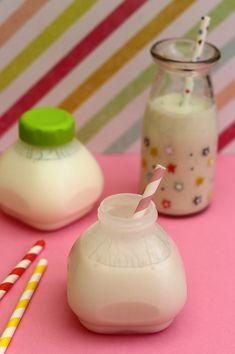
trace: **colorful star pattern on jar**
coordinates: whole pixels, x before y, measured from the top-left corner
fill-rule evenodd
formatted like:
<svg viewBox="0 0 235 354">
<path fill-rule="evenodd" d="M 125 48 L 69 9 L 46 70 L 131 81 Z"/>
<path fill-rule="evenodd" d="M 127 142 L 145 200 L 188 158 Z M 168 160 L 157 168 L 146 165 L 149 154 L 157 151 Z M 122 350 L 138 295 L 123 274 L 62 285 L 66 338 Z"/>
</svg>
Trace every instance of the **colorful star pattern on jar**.
<svg viewBox="0 0 235 354">
<path fill-rule="evenodd" d="M 142 157 L 142 162 L 141 163 L 143 168 L 146 168 L 147 167 L 147 163 L 145 159 L 143 158 Z"/>
<path fill-rule="evenodd" d="M 165 154 L 168 155 L 172 155 L 173 153 L 173 148 L 171 146 L 167 146 L 165 149 Z"/>
<path fill-rule="evenodd" d="M 174 206 L 177 196 L 186 200 L 190 197 L 192 205 L 197 206 L 201 205 L 204 201 L 210 203 L 212 197 L 212 193 L 204 190 L 207 188 L 207 183 L 211 183 L 211 178 L 209 170 L 208 169 L 209 176 L 200 174 L 201 168 L 210 167 L 214 165 L 215 161 L 215 156 L 212 155 L 210 146 L 208 145 L 201 146 L 198 151 L 190 150 L 185 152 L 186 156 L 184 161 L 174 161 L 175 152 L 173 146 L 169 145 L 161 146 L 152 145 L 149 138 L 145 136 L 143 145 L 148 148 L 145 151 L 145 159 L 142 160 L 142 167 L 145 172 L 146 183 L 152 178 L 152 172 L 155 168 L 157 163 L 165 164 L 168 174 L 165 178 L 166 183 L 164 186 L 160 186 L 159 191 L 162 194 L 161 209 L 166 209 L 173 208 L 172 203 L 174 198 Z M 181 171 L 183 172 L 183 169 L 187 170 L 189 175 L 188 179 L 185 177 L 184 172 L 181 176 Z M 201 159 L 201 166 L 199 172 L 197 165 Z M 188 193 L 195 193 L 190 195 L 188 197 Z M 172 200 L 168 198 L 171 197 L 172 192 Z"/>
<path fill-rule="evenodd" d="M 168 163 L 167 170 L 169 173 L 175 173 L 175 170 L 177 166 L 174 164 L 170 163 L 169 165 Z"/>
<path fill-rule="evenodd" d="M 214 164 L 214 158 L 213 157 L 209 157 L 208 162 L 207 163 L 209 167 L 213 166 Z"/>
<path fill-rule="evenodd" d="M 158 149 L 156 147 L 152 147 L 150 150 L 150 154 L 153 158 L 154 157 L 158 156 Z"/>
<path fill-rule="evenodd" d="M 168 199 L 163 199 L 162 201 L 162 205 L 164 209 L 167 209 L 171 207 L 171 201 L 167 200 Z"/>
<path fill-rule="evenodd" d="M 184 186 L 182 182 L 175 182 L 174 186 L 175 190 L 178 190 L 176 191 L 181 192 L 184 188 Z"/>
<path fill-rule="evenodd" d="M 202 201 L 202 196 L 195 196 L 193 200 L 193 202 L 195 205 L 199 205 Z"/>
<path fill-rule="evenodd" d="M 210 152 L 210 148 L 208 147 L 206 147 L 202 149 L 202 155 L 204 156 L 208 156 Z"/>
<path fill-rule="evenodd" d="M 150 139 L 148 137 L 144 137 L 143 142 L 145 147 L 149 147 L 150 145 Z"/>
<path fill-rule="evenodd" d="M 207 197 L 208 202 L 211 202 L 213 194 L 212 195 L 212 191 L 209 191 Z"/>
<path fill-rule="evenodd" d="M 198 187 L 199 186 L 203 184 L 205 179 L 204 177 L 198 177 L 197 179 L 196 177 L 195 183 Z"/>
</svg>

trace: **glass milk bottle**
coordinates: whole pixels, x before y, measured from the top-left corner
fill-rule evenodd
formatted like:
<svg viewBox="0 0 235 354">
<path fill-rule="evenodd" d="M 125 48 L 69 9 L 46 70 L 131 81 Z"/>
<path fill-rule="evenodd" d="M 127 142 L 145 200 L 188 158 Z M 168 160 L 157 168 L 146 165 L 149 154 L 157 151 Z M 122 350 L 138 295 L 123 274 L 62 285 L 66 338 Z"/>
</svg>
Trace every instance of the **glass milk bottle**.
<svg viewBox="0 0 235 354">
<path fill-rule="evenodd" d="M 218 49 L 209 43 L 205 43 L 203 54 L 197 62 L 191 62 L 195 41 L 187 39 L 170 39 L 156 42 L 151 49 L 151 54 L 157 65 L 158 69 L 146 107 L 143 129 L 142 146 L 141 193 L 147 184 L 157 163 L 164 165 L 168 170 L 155 196 L 155 201 L 159 212 L 171 215 L 184 215 L 196 213 L 208 206 L 211 201 L 212 195 L 215 162 L 217 149 L 218 127 L 216 107 L 214 101 L 213 90 L 209 74 L 212 67 L 220 59 L 220 53 Z M 186 88 L 186 81 L 191 81 L 192 92 Z"/>
<path fill-rule="evenodd" d="M 75 137 L 75 121 L 71 114 L 58 108 L 42 107 L 32 109 L 24 113 L 19 121 L 19 139 L 9 147 L 0 158 L 0 208 L 6 213 L 37 229 L 52 230 L 62 227 L 74 221 L 90 211 L 103 190 L 103 178 L 101 170 L 97 162 L 87 149 Z"/>
<path fill-rule="evenodd" d="M 117 194 L 104 199 L 98 210 L 98 221 L 88 228 L 75 243 L 69 255 L 68 270 L 68 302 L 71 308 L 86 328 L 99 333 L 149 333 L 156 332 L 168 327 L 185 303 L 187 290 L 183 264 L 179 253 L 175 244 L 168 234 L 156 223 L 157 215 L 155 204 L 151 202 L 144 215 L 134 218 L 133 212 L 142 196 L 133 194 Z"/>
</svg>

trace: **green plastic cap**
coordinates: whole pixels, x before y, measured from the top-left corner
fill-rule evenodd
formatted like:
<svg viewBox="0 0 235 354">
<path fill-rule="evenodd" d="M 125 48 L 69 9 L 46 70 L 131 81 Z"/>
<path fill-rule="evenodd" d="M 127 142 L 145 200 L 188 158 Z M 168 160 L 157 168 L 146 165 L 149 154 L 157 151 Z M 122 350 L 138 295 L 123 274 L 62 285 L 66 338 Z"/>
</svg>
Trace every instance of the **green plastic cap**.
<svg viewBox="0 0 235 354">
<path fill-rule="evenodd" d="M 49 147 L 62 145 L 70 142 L 74 138 L 75 134 L 75 120 L 71 114 L 61 109 L 48 107 L 41 107 L 32 109 L 24 113 L 21 117 L 19 123 L 19 135 L 20 139 L 26 143 L 37 146 L 45 147 Z"/>
</svg>

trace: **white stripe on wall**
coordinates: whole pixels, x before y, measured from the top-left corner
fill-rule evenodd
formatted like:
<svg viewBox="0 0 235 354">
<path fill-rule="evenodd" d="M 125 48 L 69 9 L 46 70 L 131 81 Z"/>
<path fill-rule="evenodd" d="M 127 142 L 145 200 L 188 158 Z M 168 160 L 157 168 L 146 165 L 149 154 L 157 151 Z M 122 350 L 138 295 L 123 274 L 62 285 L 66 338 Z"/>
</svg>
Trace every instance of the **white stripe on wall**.
<svg viewBox="0 0 235 354">
<path fill-rule="evenodd" d="M 129 83 L 142 71 L 148 67 L 152 62 L 149 51 L 151 44 L 148 44 L 130 61 L 124 66 L 107 82 L 88 99 L 79 109 L 75 111 L 75 115 L 78 119 L 79 127 L 83 125 L 88 119 L 101 109 L 104 103 L 110 100 L 123 88 Z M 201 6 L 196 4 L 191 7 L 179 18 L 178 18 L 167 27 L 156 39 L 163 38 L 172 37 L 173 32 L 175 37 L 180 36 L 184 33 L 193 25 L 192 21 L 188 21 L 188 18 L 192 18 L 194 15 L 196 18 L 200 18 L 201 12 Z M 139 115 L 138 111 L 133 110 L 133 115 L 137 119 Z M 208 8 L 207 10 L 211 9 L 214 6 L 211 4 L 207 4 Z M 182 23 L 184 27 L 185 23 L 189 26 L 186 28 L 182 28 Z"/>
<path fill-rule="evenodd" d="M 0 69 L 2 69 L 20 52 L 41 32 L 68 6 L 73 2 L 71 0 L 65 1 L 51 0 L 41 8 L 24 26 L 19 29 L 4 45 L 1 49 L 1 54 Z"/>
<path fill-rule="evenodd" d="M 114 32 L 97 48 L 78 66 L 65 78 L 53 89 L 49 92 L 47 96 L 39 102 L 39 105 L 56 105 L 68 94 L 88 77 L 114 53 L 129 39 L 140 29 L 156 15 L 156 3 L 153 1 L 149 1 L 138 10 Z M 158 1 L 158 11 L 160 11 L 170 0 Z M 97 111 L 100 108 L 96 108 Z"/>
<path fill-rule="evenodd" d="M 146 89 L 126 106 L 122 111 L 118 114 L 97 133 L 92 140 L 88 142 L 88 146 L 91 150 L 99 152 L 103 152 L 126 131 L 133 125 L 136 120 L 141 118 L 144 114 L 144 108 L 146 104 L 149 92 L 149 89 Z M 137 111 L 139 115 L 132 114 Z"/>
<path fill-rule="evenodd" d="M 23 4 L 25 2 L 22 0 L 1 0 L 0 3 L 0 25 L 14 12 L 15 12 L 17 8 Z"/>
<path fill-rule="evenodd" d="M 235 57 L 232 57 L 227 63 L 221 67 L 219 71 L 215 73 L 212 73 L 213 82 L 216 94 L 223 90 L 229 83 L 234 77 L 234 76 L 230 74 L 234 72 L 235 62 Z"/>
<path fill-rule="evenodd" d="M 0 106 L 0 113 L 6 111 L 23 92 L 25 92 L 57 62 L 73 48 L 77 41 L 81 39 L 94 27 L 101 21 L 104 16 L 109 14 L 122 0 L 116 0 L 108 2 L 104 8 L 104 0 L 98 2 L 91 8 L 89 12 L 85 15 L 70 28 L 37 59 L 17 78 L 16 78 L 12 84 L 7 87 L 1 95 L 2 103 Z M 64 91 L 62 95 L 66 95 Z M 22 88 L 25 90 L 22 92 Z"/>
<path fill-rule="evenodd" d="M 219 115 L 219 123 L 220 131 L 221 131 L 228 127 L 231 123 L 235 121 L 235 100 L 232 100 L 225 106 L 220 110 Z"/>
</svg>

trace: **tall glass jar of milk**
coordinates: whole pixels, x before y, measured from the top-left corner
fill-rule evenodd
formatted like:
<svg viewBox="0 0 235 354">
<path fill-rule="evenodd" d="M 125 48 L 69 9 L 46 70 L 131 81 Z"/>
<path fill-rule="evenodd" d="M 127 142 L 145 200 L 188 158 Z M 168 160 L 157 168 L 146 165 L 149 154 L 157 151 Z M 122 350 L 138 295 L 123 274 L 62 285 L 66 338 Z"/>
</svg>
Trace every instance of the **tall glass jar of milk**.
<svg viewBox="0 0 235 354">
<path fill-rule="evenodd" d="M 214 100 L 213 89 L 210 77 L 210 70 L 220 57 L 220 53 L 218 49 L 209 43 L 205 43 L 203 54 L 196 62 L 191 61 L 195 41 L 187 39 L 168 39 L 155 43 L 151 49 L 151 54 L 157 65 L 157 73 L 150 94 L 145 113 L 143 129 L 142 146 L 141 191 L 145 188 L 150 179 L 155 165 L 159 163 L 167 167 L 167 173 L 159 188 L 154 200 L 160 213 L 172 215 L 184 215 L 196 213 L 206 208 L 211 203 L 217 145 L 218 131 L 217 113 Z M 192 91 L 187 90 L 185 84 L 187 80 L 191 80 Z"/>
</svg>

